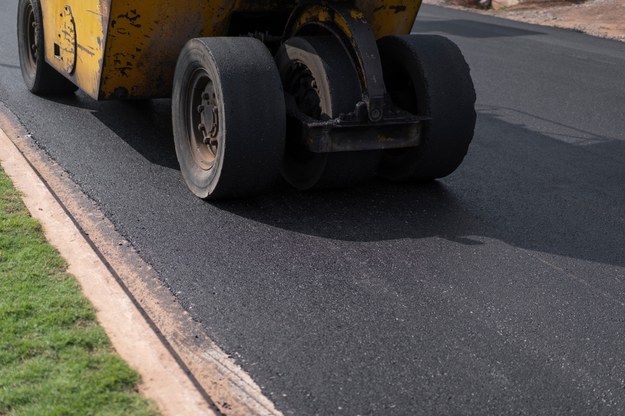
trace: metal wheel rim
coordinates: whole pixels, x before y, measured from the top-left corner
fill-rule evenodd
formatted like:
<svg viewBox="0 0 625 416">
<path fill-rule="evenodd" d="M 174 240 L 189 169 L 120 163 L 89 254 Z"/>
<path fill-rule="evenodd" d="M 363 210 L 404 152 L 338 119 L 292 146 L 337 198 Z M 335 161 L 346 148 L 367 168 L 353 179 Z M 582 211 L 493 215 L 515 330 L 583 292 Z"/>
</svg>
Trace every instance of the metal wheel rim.
<svg viewBox="0 0 625 416">
<path fill-rule="evenodd" d="M 217 97 L 213 82 L 206 71 L 200 68 L 195 71 L 192 76 L 189 84 L 188 103 L 188 138 L 192 156 L 197 166 L 204 170 L 209 170 L 215 165 L 221 140 L 221 130 L 219 124 L 219 112 L 220 104 Z"/>
</svg>

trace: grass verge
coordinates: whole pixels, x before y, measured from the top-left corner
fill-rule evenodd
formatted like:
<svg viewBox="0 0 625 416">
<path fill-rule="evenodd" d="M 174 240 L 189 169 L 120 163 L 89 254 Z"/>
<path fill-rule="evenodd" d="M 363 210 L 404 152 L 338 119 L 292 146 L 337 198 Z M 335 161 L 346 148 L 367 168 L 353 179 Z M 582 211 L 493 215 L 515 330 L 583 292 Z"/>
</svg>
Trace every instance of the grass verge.
<svg viewBox="0 0 625 416">
<path fill-rule="evenodd" d="M 106 335 L 98 325 L 92 307 L 83 296 L 75 279 L 66 273 L 66 264 L 53 247 L 47 243 L 38 222 L 31 218 L 20 197 L 0 167 L 0 415 L 157 415 L 156 407 L 137 393 L 138 375 L 114 352 Z"/>
</svg>

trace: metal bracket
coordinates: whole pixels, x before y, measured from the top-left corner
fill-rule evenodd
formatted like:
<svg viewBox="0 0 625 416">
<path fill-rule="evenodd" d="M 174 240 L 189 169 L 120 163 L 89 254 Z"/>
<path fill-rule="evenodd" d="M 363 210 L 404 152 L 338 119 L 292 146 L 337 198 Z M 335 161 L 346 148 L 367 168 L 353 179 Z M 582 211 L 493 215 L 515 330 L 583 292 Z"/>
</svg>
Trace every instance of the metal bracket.
<svg viewBox="0 0 625 416">
<path fill-rule="evenodd" d="M 366 104 L 369 121 L 376 122 L 383 119 L 385 112 L 385 95 L 386 91 L 380 58 L 375 37 L 368 22 L 362 12 L 342 4 L 327 5 L 316 4 L 296 8 L 289 19 L 285 33 L 286 37 L 293 37 L 304 31 L 309 27 L 319 26 L 325 29 L 339 39 L 350 56 L 357 71 L 362 91 L 362 101 Z"/>
<path fill-rule="evenodd" d="M 397 109 L 391 110 L 392 106 L 387 106 L 387 110 L 382 120 L 374 122 L 368 119 L 364 103 L 359 102 L 352 113 L 342 114 L 337 118 L 326 120 L 318 120 L 310 117 L 300 111 L 294 97 L 289 94 L 285 94 L 288 115 L 299 124 L 300 134 L 296 135 L 306 149 L 314 153 L 340 152 L 404 148 L 419 146 L 421 139 L 422 123 L 430 118 L 418 116 Z"/>
</svg>

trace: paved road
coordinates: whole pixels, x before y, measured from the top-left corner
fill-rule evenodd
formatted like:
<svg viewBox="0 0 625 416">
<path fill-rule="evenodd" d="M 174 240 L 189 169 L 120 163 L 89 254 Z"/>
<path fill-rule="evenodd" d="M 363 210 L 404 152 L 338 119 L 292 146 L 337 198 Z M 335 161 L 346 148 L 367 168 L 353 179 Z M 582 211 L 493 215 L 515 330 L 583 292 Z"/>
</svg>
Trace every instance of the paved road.
<svg viewBox="0 0 625 416">
<path fill-rule="evenodd" d="M 66 100 L 43 100 L 25 92 L 20 78 L 14 35 L 15 2 L 2 2 L 0 9 L 0 97 L 32 132 L 33 139 L 66 169 L 158 271 L 183 304 L 225 351 L 233 355 L 285 414 L 405 415 L 410 414 L 625 414 L 625 43 L 595 39 L 578 33 L 548 29 L 434 7 L 424 7 L 414 31 L 446 34 L 461 46 L 472 68 L 478 94 L 479 119 L 474 143 L 464 164 L 454 175 L 429 186 L 402 186 L 374 181 L 346 191 L 305 193 L 279 192 L 255 199 L 233 202 L 206 203 L 193 198 L 182 183 L 173 151 L 168 100 L 144 104 L 96 103 L 81 95 Z"/>
</svg>

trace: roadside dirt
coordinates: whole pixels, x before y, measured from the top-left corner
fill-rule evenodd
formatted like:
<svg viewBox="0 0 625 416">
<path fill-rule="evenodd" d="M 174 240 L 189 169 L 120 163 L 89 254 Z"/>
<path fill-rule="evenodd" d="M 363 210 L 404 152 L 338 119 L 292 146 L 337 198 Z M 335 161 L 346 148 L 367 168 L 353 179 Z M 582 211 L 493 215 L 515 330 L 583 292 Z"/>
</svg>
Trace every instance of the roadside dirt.
<svg viewBox="0 0 625 416">
<path fill-rule="evenodd" d="M 489 9 L 485 10 L 474 7 L 466 7 L 466 0 L 424 0 L 423 4 L 431 4 L 471 10 L 483 14 L 496 16 L 513 20 L 546 26 L 570 29 L 586 33 L 593 36 L 617 40 L 625 42 L 625 0 L 589 0 L 581 2 L 577 1 L 554 1 L 536 0 L 522 3 L 518 5 L 496 10 Z"/>
</svg>

